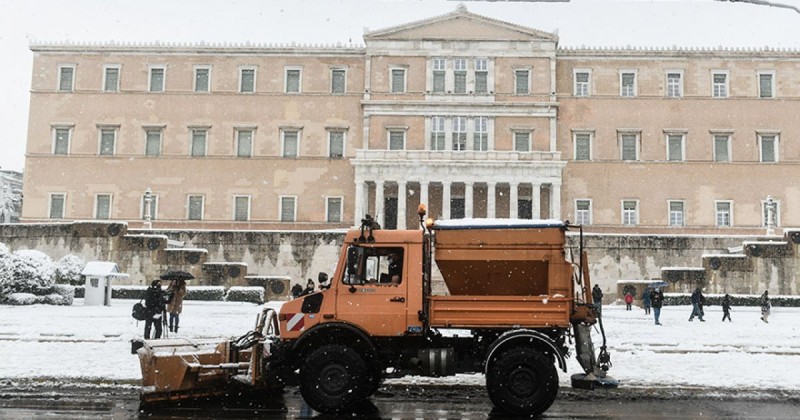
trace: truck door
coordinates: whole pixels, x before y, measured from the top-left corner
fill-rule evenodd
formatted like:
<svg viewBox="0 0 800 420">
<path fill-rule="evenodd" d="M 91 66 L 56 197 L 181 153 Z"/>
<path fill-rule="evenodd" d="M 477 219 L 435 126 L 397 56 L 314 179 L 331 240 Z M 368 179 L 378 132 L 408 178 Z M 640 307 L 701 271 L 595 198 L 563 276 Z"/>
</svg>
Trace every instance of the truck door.
<svg viewBox="0 0 800 420">
<path fill-rule="evenodd" d="M 347 266 L 342 281 L 342 287 L 337 288 L 337 319 L 357 325 L 375 336 L 399 336 L 404 334 L 407 328 L 406 317 L 408 301 L 408 281 L 404 278 L 407 272 L 406 267 L 405 248 L 401 246 L 390 247 L 362 246 L 353 245 L 348 250 Z"/>
</svg>

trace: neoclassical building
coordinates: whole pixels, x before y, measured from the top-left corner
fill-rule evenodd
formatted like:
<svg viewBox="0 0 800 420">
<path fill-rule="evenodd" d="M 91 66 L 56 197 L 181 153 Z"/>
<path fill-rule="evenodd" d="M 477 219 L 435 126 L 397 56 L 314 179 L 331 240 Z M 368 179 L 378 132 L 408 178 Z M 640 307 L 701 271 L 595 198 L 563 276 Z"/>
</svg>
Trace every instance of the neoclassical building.
<svg viewBox="0 0 800 420">
<path fill-rule="evenodd" d="M 148 213 L 158 228 L 305 229 L 337 228 L 356 225 L 365 214 L 375 215 L 384 228 L 414 228 L 420 202 L 437 218 L 560 218 L 591 226 L 597 232 L 758 233 L 770 226 L 800 226 L 799 166 L 800 55 L 797 51 L 716 49 L 600 49 L 560 47 L 557 35 L 479 15 L 460 7 L 452 13 L 364 34 L 364 46 L 196 45 L 151 44 L 145 45 L 35 45 L 22 220 L 28 222 L 85 219 L 127 220 L 135 227 Z"/>
</svg>

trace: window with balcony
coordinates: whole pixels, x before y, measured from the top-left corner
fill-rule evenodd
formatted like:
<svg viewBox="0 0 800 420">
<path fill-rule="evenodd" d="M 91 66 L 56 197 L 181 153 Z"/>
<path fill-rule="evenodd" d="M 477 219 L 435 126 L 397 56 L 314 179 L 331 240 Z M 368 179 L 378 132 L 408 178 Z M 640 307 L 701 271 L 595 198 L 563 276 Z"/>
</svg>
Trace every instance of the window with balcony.
<svg viewBox="0 0 800 420">
<path fill-rule="evenodd" d="M 187 219 L 195 221 L 203 220 L 204 216 L 204 195 L 189 195 L 187 198 Z"/>
<path fill-rule="evenodd" d="M 622 200 L 622 224 L 628 226 L 634 226 L 638 224 L 638 200 Z"/>
<path fill-rule="evenodd" d="M 445 122 L 445 117 L 440 116 L 436 116 L 431 118 L 431 128 L 430 149 L 439 151 L 441 150 L 445 150 L 446 139 Z"/>
<path fill-rule="evenodd" d="M 344 156 L 345 138 L 345 132 L 341 130 L 328 130 L 328 158 L 341 158 Z"/>
<path fill-rule="evenodd" d="M 676 227 L 681 227 L 685 225 L 685 205 L 684 201 L 668 201 L 669 221 L 669 226 Z"/>
<path fill-rule="evenodd" d="M 728 227 L 733 226 L 733 201 L 715 201 L 715 218 L 717 227 Z"/>
<path fill-rule="evenodd" d="M 109 65 L 104 66 L 103 91 L 106 92 L 119 92 L 119 88 L 120 66 L 114 65 L 115 66 Z"/>
<path fill-rule="evenodd" d="M 49 196 L 49 204 L 48 215 L 50 219 L 64 219 L 65 215 L 65 206 L 66 194 L 62 193 L 51 193 Z"/>
<path fill-rule="evenodd" d="M 237 157 L 247 158 L 252 157 L 253 153 L 253 148 L 254 130 L 249 128 L 236 129 L 236 147 Z"/>
<path fill-rule="evenodd" d="M 250 221 L 250 206 L 251 196 L 240 195 L 242 196 L 234 196 L 234 216 L 233 214 L 234 221 Z"/>
<path fill-rule="evenodd" d="M 240 71 L 239 90 L 240 93 L 254 93 L 256 84 L 256 67 L 243 67 L 238 70 Z"/>
<path fill-rule="evenodd" d="M 112 198 L 111 194 L 96 194 L 95 197 L 95 210 L 94 214 L 96 219 L 102 220 L 106 220 L 110 219 L 111 215 L 111 210 Z"/>
<path fill-rule="evenodd" d="M 731 161 L 731 143 L 729 134 L 713 134 L 714 147 L 713 151 L 714 157 L 714 161 L 719 162 L 727 162 Z"/>
<path fill-rule="evenodd" d="M 326 210 L 326 221 L 329 223 L 342 223 L 342 217 L 343 197 L 327 197 L 325 205 L 326 205 L 325 212 Z"/>
<path fill-rule="evenodd" d="M 280 222 L 292 222 L 296 221 L 296 204 L 297 198 L 294 196 L 280 196 Z"/>
<path fill-rule="evenodd" d="M 579 225 L 590 225 L 592 218 L 592 204 L 591 200 L 587 199 L 576 199 L 575 202 L 575 213 L 576 223 Z"/>
</svg>

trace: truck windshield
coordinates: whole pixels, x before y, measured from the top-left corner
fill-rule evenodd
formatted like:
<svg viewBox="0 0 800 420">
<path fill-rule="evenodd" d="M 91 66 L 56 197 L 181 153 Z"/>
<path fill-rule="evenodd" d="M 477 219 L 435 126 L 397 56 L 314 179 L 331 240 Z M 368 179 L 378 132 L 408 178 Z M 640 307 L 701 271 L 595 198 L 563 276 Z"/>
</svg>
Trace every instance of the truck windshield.
<svg viewBox="0 0 800 420">
<path fill-rule="evenodd" d="M 353 245 L 348 248 L 347 257 L 347 267 L 343 281 L 344 284 L 352 285 L 369 284 L 398 284 L 402 282 L 403 260 L 404 250 L 400 247 L 373 247 L 367 248 Z"/>
</svg>

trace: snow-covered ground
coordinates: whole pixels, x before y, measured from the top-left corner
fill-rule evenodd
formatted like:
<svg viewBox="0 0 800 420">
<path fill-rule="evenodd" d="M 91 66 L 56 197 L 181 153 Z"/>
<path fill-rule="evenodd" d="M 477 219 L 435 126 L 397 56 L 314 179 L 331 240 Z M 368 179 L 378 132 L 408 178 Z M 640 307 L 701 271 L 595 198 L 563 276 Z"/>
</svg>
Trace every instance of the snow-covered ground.
<svg viewBox="0 0 800 420">
<path fill-rule="evenodd" d="M 662 326 L 658 326 L 640 308 L 625 312 L 624 305 L 604 306 L 604 323 L 613 364 L 611 375 L 620 380 L 622 386 L 669 388 L 699 387 L 727 391 L 800 390 L 800 309 L 774 307 L 768 324 L 761 322 L 758 307 L 733 307 L 732 322 L 721 323 L 721 308 L 714 306 L 706 308 L 706 322 L 688 322 L 690 306 L 664 307 L 661 317 Z M 68 382 L 134 382 L 141 378 L 138 358 L 130 354 L 130 340 L 142 336 L 143 324 L 129 317 L 133 300 L 114 300 L 111 307 L 83 306 L 83 299 L 76 299 L 74 306 L 0 306 L 0 379 L 55 379 Z M 179 336 L 195 339 L 217 339 L 241 335 L 253 327 L 259 307 L 255 304 L 185 301 Z M 403 383 L 483 384 L 482 375 L 460 375 L 450 378 L 404 378 L 391 381 Z M 568 363 L 569 374 L 581 372 L 579 365 L 572 357 Z M 569 375 L 561 374 L 562 386 L 569 386 Z M 600 346 L 600 336 L 595 333 L 595 345 Z"/>
</svg>

